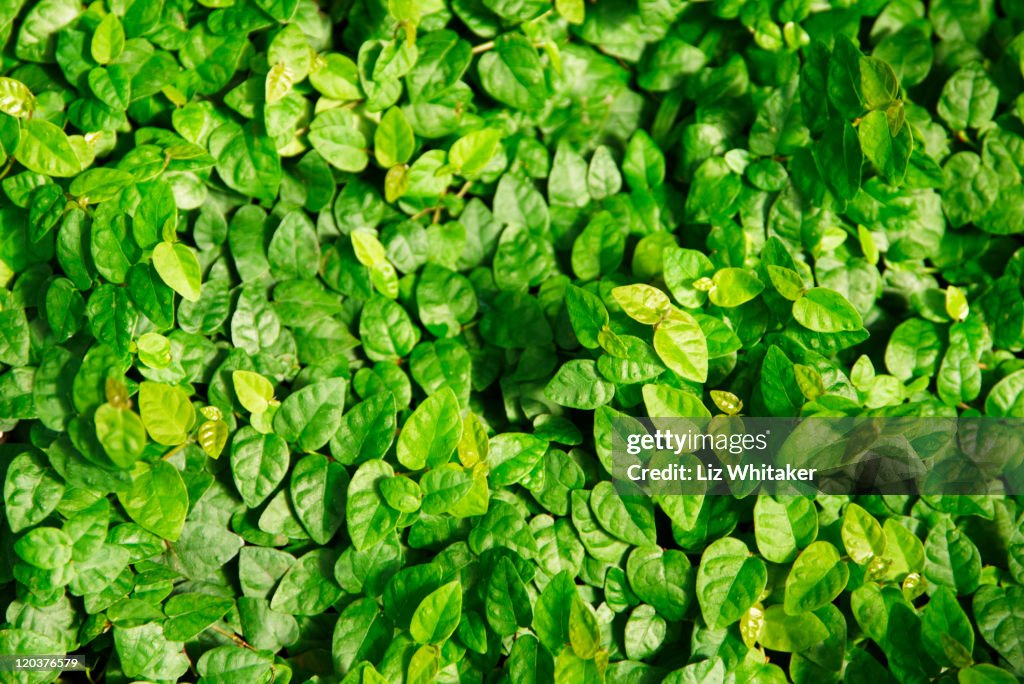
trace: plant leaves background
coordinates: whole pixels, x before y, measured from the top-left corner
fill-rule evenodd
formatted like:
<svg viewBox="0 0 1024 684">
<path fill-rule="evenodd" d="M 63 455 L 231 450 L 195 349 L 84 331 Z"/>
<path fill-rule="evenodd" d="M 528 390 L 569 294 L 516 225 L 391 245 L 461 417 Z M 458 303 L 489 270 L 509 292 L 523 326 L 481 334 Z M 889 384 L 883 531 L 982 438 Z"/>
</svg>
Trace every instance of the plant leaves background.
<svg viewBox="0 0 1024 684">
<path fill-rule="evenodd" d="M 979 415 L 1020 417 L 1024 411 L 1024 306 L 1020 236 L 1024 231 L 1024 11 L 1012 0 L 910 2 L 470 0 L 107 0 L 33 0 L 0 6 L 0 415 L 0 479 L 0 653 L 84 653 L 95 681 L 638 682 L 1015 681 L 1024 674 L 1024 515 L 1019 497 L 617 498 L 609 481 L 612 420 L 622 416 Z M 0 673 L 2 681 L 53 681 L 57 673 Z"/>
</svg>

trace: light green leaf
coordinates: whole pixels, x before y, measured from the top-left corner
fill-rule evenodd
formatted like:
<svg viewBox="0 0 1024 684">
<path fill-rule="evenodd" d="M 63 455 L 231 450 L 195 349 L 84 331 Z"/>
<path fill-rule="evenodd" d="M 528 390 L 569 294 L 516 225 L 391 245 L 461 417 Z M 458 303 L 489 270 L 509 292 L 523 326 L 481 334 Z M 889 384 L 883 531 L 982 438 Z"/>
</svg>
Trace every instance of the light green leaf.
<svg viewBox="0 0 1024 684">
<path fill-rule="evenodd" d="M 251 413 L 258 414 L 266 411 L 274 397 L 274 388 L 271 382 L 258 373 L 245 370 L 234 370 L 232 374 L 232 382 L 236 396 L 243 407 Z"/>
<path fill-rule="evenodd" d="M 385 168 L 390 168 L 396 165 L 407 163 L 412 156 L 415 146 L 415 139 L 413 131 L 401 108 L 393 107 L 384 114 L 374 134 L 374 153 L 378 164 Z"/>
<path fill-rule="evenodd" d="M 699 324 L 690 314 L 674 309 L 659 324 L 654 332 L 653 345 L 658 355 L 667 366 L 683 378 L 697 382 L 703 382 L 707 379 L 708 369 L 708 351 L 706 338 Z"/>
<path fill-rule="evenodd" d="M 144 529 L 168 541 L 176 541 L 181 534 L 189 504 L 189 496 L 181 476 L 177 469 L 168 462 L 160 460 L 151 465 L 138 463 L 133 473 L 130 487 L 125 491 L 118 493 L 118 499 L 130 517 Z"/>
<path fill-rule="evenodd" d="M 863 325 L 862 319 L 859 313 L 846 298 L 836 291 L 821 286 L 809 290 L 794 302 L 792 310 L 794 318 L 804 327 L 815 332 L 828 333 L 848 332 L 861 329 Z"/>
<path fill-rule="evenodd" d="M 737 307 L 753 299 L 764 290 L 764 284 L 755 276 L 744 269 L 738 268 L 725 268 L 716 272 L 712 278 L 713 286 L 707 295 L 713 304 L 723 307 Z"/>
<path fill-rule="evenodd" d="M 476 180 L 486 168 L 500 147 L 501 143 L 502 133 L 496 129 L 488 128 L 472 132 L 460 138 L 454 143 L 449 151 L 449 162 L 457 174 L 468 180 Z"/>
<path fill-rule="evenodd" d="M 152 439 L 161 444 L 172 446 L 184 443 L 195 423 L 195 410 L 185 390 L 180 387 L 154 382 L 142 382 L 139 388 L 139 407 L 142 421 Z"/>
<path fill-rule="evenodd" d="M 125 49 L 125 31 L 119 18 L 114 12 L 105 16 L 96 28 L 92 38 L 90 49 L 93 60 L 100 64 L 107 64 L 116 60 Z"/>
<path fill-rule="evenodd" d="M 58 177 L 72 177 L 81 171 L 81 165 L 67 135 L 53 123 L 40 119 L 31 119 L 23 123 L 19 143 L 15 155 L 16 159 L 29 170 L 41 174 Z"/>
<path fill-rule="evenodd" d="M 397 456 L 400 463 L 411 470 L 436 467 L 448 461 L 458 445 L 462 434 L 462 423 L 459 412 L 458 400 L 451 388 L 445 388 L 423 401 L 408 419 L 400 432 L 397 447 Z"/>
<path fill-rule="evenodd" d="M 172 289 L 190 302 L 198 302 L 201 295 L 201 283 L 202 277 L 200 264 L 194 250 L 187 246 L 180 243 L 161 242 L 155 248 L 153 254 L 153 265 L 163 281 Z"/>
</svg>

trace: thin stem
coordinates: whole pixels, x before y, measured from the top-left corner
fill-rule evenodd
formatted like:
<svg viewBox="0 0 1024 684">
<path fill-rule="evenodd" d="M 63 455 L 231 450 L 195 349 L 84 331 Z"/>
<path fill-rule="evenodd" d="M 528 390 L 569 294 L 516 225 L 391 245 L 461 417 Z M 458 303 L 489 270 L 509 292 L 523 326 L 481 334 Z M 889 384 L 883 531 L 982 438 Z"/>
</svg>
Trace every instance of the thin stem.
<svg viewBox="0 0 1024 684">
<path fill-rule="evenodd" d="M 491 40 L 473 47 L 471 51 L 472 54 L 480 54 L 489 51 L 495 47 L 495 41 Z"/>
<path fill-rule="evenodd" d="M 433 212 L 440 207 L 436 206 L 434 207 L 430 207 L 420 210 L 409 219 L 414 221 L 419 219 Z"/>
<path fill-rule="evenodd" d="M 211 628 L 216 632 L 230 639 L 239 646 L 255 651 L 256 649 L 242 638 L 242 637 L 234 633 L 224 629 L 214 624 Z"/>
<path fill-rule="evenodd" d="M 189 440 L 184 443 L 175 447 L 162 456 L 162 460 L 168 460 L 184 449 L 190 444 L 193 443 Z"/>
</svg>

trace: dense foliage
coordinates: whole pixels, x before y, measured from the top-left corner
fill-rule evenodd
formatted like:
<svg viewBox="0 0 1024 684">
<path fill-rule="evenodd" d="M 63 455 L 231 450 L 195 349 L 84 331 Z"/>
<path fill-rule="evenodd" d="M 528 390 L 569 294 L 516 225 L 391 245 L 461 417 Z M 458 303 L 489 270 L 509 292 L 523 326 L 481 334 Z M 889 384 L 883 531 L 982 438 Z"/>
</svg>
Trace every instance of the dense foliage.
<svg viewBox="0 0 1024 684">
<path fill-rule="evenodd" d="M 616 415 L 1024 415 L 1024 256 L 1018 235 L 1024 231 L 1024 4 L 1014 0 L 597 0 L 339 0 L 104 0 L 0 1 L 4 57 L 0 93 L 0 417 L 7 442 L 0 447 L 0 653 L 85 654 L 97 680 L 428 682 L 918 682 L 1007 683 L 1024 674 L 1024 501 L 1014 496 L 618 497 L 610 480 L 610 428 Z M 51 681 L 57 672 L 0 672 L 0 681 Z"/>
</svg>

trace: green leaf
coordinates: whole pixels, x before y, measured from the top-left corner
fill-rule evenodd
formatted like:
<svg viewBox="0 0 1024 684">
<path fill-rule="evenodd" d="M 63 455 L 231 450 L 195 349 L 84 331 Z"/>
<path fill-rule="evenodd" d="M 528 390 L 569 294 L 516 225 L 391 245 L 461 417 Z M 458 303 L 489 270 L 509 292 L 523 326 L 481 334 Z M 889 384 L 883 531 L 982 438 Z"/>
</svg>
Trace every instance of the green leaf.
<svg viewBox="0 0 1024 684">
<path fill-rule="evenodd" d="M 284 65 L 289 71 L 294 82 L 300 82 L 305 79 L 309 71 L 311 63 L 311 53 L 307 38 L 301 29 L 295 24 L 288 24 L 275 35 L 268 48 L 267 55 L 269 64 L 273 66 Z"/>
<path fill-rule="evenodd" d="M 981 561 L 978 549 L 972 541 L 948 518 L 943 518 L 929 531 L 925 546 L 924 576 L 937 585 L 947 587 L 959 593 L 970 594 L 978 587 L 981 571 Z"/>
<path fill-rule="evenodd" d="M 864 158 L 857 130 L 845 121 L 833 120 L 828 123 L 822 137 L 815 145 L 813 152 L 818 171 L 831 192 L 840 200 L 850 200 L 854 198 L 861 186 L 862 170 Z"/>
<path fill-rule="evenodd" d="M 307 386 L 287 396 L 273 417 L 274 430 L 287 442 L 297 444 L 303 451 L 314 451 L 327 444 L 340 426 L 343 412 L 347 382 L 341 378 L 331 378 Z"/>
<path fill-rule="evenodd" d="M 341 526 L 345 513 L 345 492 L 349 483 L 348 473 L 343 467 L 319 454 L 310 454 L 297 461 L 292 469 L 289 489 L 291 500 L 297 516 L 312 539 L 320 545 L 326 545 Z"/>
<path fill-rule="evenodd" d="M 565 20 L 571 24 L 583 24 L 585 13 L 583 0 L 556 0 L 555 5 L 557 11 Z"/>
<path fill-rule="evenodd" d="M 964 684 L 1012 684 L 1017 681 L 1016 677 L 1010 673 L 993 665 L 987 664 L 981 664 L 960 670 L 958 674 L 958 681 Z"/>
<path fill-rule="evenodd" d="M 612 272 L 621 264 L 625 247 L 625 232 L 609 213 L 601 212 L 591 220 L 573 244 L 572 253 L 572 269 L 580 280 L 592 280 Z"/>
<path fill-rule="evenodd" d="M 686 554 L 676 549 L 665 550 L 652 546 L 638 548 L 631 552 L 627 560 L 626 572 L 631 587 L 641 600 L 654 606 L 658 613 L 667 620 L 676 621 L 682 619 L 691 603 L 695 592 L 693 572 Z"/>
<path fill-rule="evenodd" d="M 674 309 L 659 324 L 654 332 L 653 345 L 659 357 L 668 367 L 683 378 L 697 382 L 705 382 L 708 372 L 708 350 L 706 338 L 698 323 L 690 314 Z"/>
<path fill-rule="evenodd" d="M 954 593 L 947 588 L 941 588 L 931 596 L 923 611 L 922 626 L 922 642 L 926 651 L 937 663 L 959 667 L 965 667 L 972 663 L 972 653 L 974 646 L 974 630 L 966 614 L 957 601 Z"/>
<path fill-rule="evenodd" d="M 622 187 L 622 176 L 608 147 L 602 145 L 595 150 L 589 165 L 587 175 L 587 185 L 590 196 L 596 200 L 601 200 L 617 193 Z"/>
<path fill-rule="evenodd" d="M 893 127 L 886 112 L 876 110 L 869 113 L 862 118 L 858 127 L 858 135 L 864 155 L 875 167 L 888 184 L 895 186 L 901 185 L 907 173 L 913 147 L 913 139 L 909 122 Z"/>
<path fill-rule="evenodd" d="M 30 171 L 56 177 L 71 177 L 80 172 L 81 165 L 68 137 L 60 128 L 46 120 L 33 119 L 24 122 L 21 131 L 20 141 L 14 154 L 17 160 Z"/>
<path fill-rule="evenodd" d="M 882 60 L 875 57 L 862 57 L 859 62 L 860 76 L 860 94 L 866 107 L 871 110 L 884 109 L 899 99 L 899 84 L 895 73 L 892 67 Z"/>
<path fill-rule="evenodd" d="M 430 645 L 439 645 L 446 641 L 454 632 L 460 621 L 462 612 L 462 586 L 457 580 L 444 585 L 427 595 L 419 604 L 413 614 L 409 632 L 418 643 Z"/>
<path fill-rule="evenodd" d="M 374 151 L 376 160 L 383 168 L 387 168 L 408 162 L 412 155 L 415 147 L 415 139 L 411 126 L 400 108 L 393 107 L 384 114 L 374 134 Z"/>
<path fill-rule="evenodd" d="M 998 417 L 1021 417 L 1024 413 L 1024 370 L 1018 370 L 1006 376 L 992 387 L 985 401 L 985 410 L 988 415 Z"/>
<path fill-rule="evenodd" d="M 14 545 L 14 550 L 19 558 L 32 566 L 46 570 L 55 570 L 70 562 L 72 554 L 72 541 L 64 531 L 50 527 L 37 527 L 19 538 Z"/>
<path fill-rule="evenodd" d="M 189 659 L 185 654 L 181 643 L 168 640 L 164 635 L 160 625 L 155 622 L 129 628 L 117 627 L 113 629 L 114 642 L 122 668 L 127 676 L 151 680 L 173 680 L 185 674 L 189 666 Z"/>
<path fill-rule="evenodd" d="M 703 553 L 696 580 L 697 595 L 705 622 L 712 627 L 725 627 L 739 620 L 742 615 L 759 600 L 767 581 L 767 571 L 764 562 L 751 554 L 744 543 L 736 539 L 724 538 L 712 543 Z"/>
<path fill-rule="evenodd" d="M 502 135 L 500 130 L 489 128 L 472 132 L 460 138 L 453 143 L 448 155 L 449 162 L 457 174 L 469 180 L 477 180 L 488 166 L 500 147 Z"/>
<path fill-rule="evenodd" d="M 486 448 L 486 463 L 491 467 L 490 482 L 497 486 L 505 486 L 520 481 L 534 471 L 546 453 L 548 446 L 547 442 L 533 435 L 509 432 L 497 435 L 490 440 Z"/>
<path fill-rule="evenodd" d="M 581 345 L 591 349 L 598 348 L 598 338 L 601 331 L 609 322 L 607 309 L 599 297 L 592 293 L 576 286 L 571 285 L 566 288 L 565 300 L 567 313 L 574 332 Z"/>
<path fill-rule="evenodd" d="M 316 277 L 319 268 L 321 253 L 314 226 L 303 211 L 292 211 L 285 216 L 275 231 L 267 251 L 267 256 L 272 274 L 281 279 L 308 279 Z"/>
<path fill-rule="evenodd" d="M 943 346 L 937 327 L 934 323 L 915 318 L 906 321 L 897 326 L 889 340 L 885 355 L 886 366 L 891 374 L 905 381 L 920 375 L 931 375 L 937 370 L 940 352 Z"/>
<path fill-rule="evenodd" d="M 843 295 L 833 290 L 822 287 L 817 287 L 809 290 L 793 303 L 792 311 L 794 319 L 802 326 L 814 332 L 829 333 L 849 332 L 861 329 L 863 324 L 860 314 Z"/>
<path fill-rule="evenodd" d="M 138 313 L 130 301 L 124 289 L 107 284 L 99 287 L 91 296 L 86 307 L 86 315 L 91 330 L 98 340 L 107 344 L 123 356 L 129 353 L 133 331 L 138 321 Z"/>
<path fill-rule="evenodd" d="M 353 544 L 360 551 L 373 547 L 394 530 L 399 518 L 399 512 L 389 507 L 378 489 L 380 481 L 394 476 L 394 472 L 390 465 L 380 460 L 371 460 L 361 465 L 352 476 L 347 493 L 345 522 Z"/>
<path fill-rule="evenodd" d="M 591 608 L 580 599 L 578 594 L 574 592 L 570 603 L 569 612 L 568 629 L 570 646 L 577 657 L 587 660 L 594 659 L 600 648 L 602 639 L 598 622 Z"/>
<path fill-rule="evenodd" d="M 327 610 L 342 594 L 333 577 L 333 567 L 336 560 L 336 553 L 326 548 L 317 548 L 305 554 L 289 567 L 274 592 L 270 605 L 271 609 L 284 613 L 309 616 L 318 615 Z"/>
<path fill-rule="evenodd" d="M 164 637 L 173 641 L 187 641 L 204 631 L 227 613 L 232 606 L 232 601 L 226 598 L 195 592 L 175 595 L 168 600 L 164 607 L 164 611 L 168 618 L 163 627 Z"/>
<path fill-rule="evenodd" d="M 139 415 L 127 408 L 118 407 L 106 402 L 98 408 L 95 415 L 96 435 L 105 452 L 114 464 L 123 469 L 131 469 L 142 454 L 146 443 L 146 430 Z"/>
<path fill-rule="evenodd" d="M 4 483 L 4 509 L 6 518 L 12 531 L 19 532 L 44 520 L 58 505 L 65 491 L 64 483 L 42 458 L 31 452 L 26 452 L 16 456 L 8 466 Z"/>
<path fill-rule="evenodd" d="M 362 93 L 359 84 L 358 73 L 356 65 L 349 57 L 336 53 L 328 53 L 320 56 L 320 60 L 314 60 L 310 67 L 309 82 L 320 92 L 331 99 L 343 102 L 361 99 Z"/>
<path fill-rule="evenodd" d="M 153 265 L 165 284 L 190 302 L 197 302 L 201 294 L 201 267 L 193 249 L 179 243 L 160 242 L 155 248 L 153 254 Z"/>
<path fill-rule="evenodd" d="M 195 410 L 186 392 L 183 388 L 149 381 L 139 384 L 139 408 L 142 420 L 151 438 L 160 444 L 172 446 L 179 445 L 185 442 L 195 422 Z"/>
<path fill-rule="evenodd" d="M 160 236 L 173 235 L 177 229 L 178 219 L 177 209 L 172 187 L 168 183 L 160 181 L 154 181 L 139 186 L 141 198 L 133 220 L 133 233 L 140 245 L 149 246 L 156 242 Z M 227 229 L 221 216 L 209 214 L 209 221 L 220 219 L 218 228 Z M 200 233 L 205 222 L 200 222 L 196 232 Z"/>
<path fill-rule="evenodd" d="M 846 564 L 841 560 L 838 552 L 833 545 L 825 541 L 816 541 L 803 550 L 794 563 L 785 582 L 785 612 L 792 615 L 819 608 L 833 601 L 845 588 L 849 579 L 849 571 Z"/>
<path fill-rule="evenodd" d="M 572 360 L 563 365 L 545 388 L 545 396 L 553 402 L 572 408 L 583 409 L 593 409 L 610 402 L 614 395 L 614 386 L 599 376 L 595 362 L 587 360 Z"/>
<path fill-rule="evenodd" d="M 27 319 L 24 310 L 20 308 L 15 308 L 0 311 L 0 362 L 13 366 L 22 366 L 27 365 L 31 348 L 30 332 Z"/>
<path fill-rule="evenodd" d="M 662 151 L 646 131 L 640 129 L 635 132 L 628 142 L 622 166 L 623 173 L 627 182 L 633 190 L 659 187 L 665 181 L 665 159 Z M 582 21 L 582 5 L 579 16 Z"/>
<path fill-rule="evenodd" d="M 343 610 L 338 620 L 333 637 L 332 652 L 335 670 L 342 674 L 360 670 L 355 666 L 365 665 L 361 682 L 384 682 L 383 677 L 376 681 L 366 674 L 375 672 L 372 666 L 368 664 L 370 660 L 375 660 L 381 656 L 391 641 L 394 633 L 393 625 L 381 613 L 374 599 L 364 598 L 353 602 Z"/>
<path fill-rule="evenodd" d="M 315 150 L 321 154 L 326 161 L 339 170 L 353 172 L 360 172 L 366 167 L 369 158 L 366 150 L 367 144 L 364 134 L 360 131 L 355 115 L 347 109 L 332 109 L 319 114 L 310 124 L 309 139 Z"/>
<path fill-rule="evenodd" d="M 850 558 L 856 563 L 862 565 L 868 564 L 876 557 L 882 556 L 885 550 L 886 540 L 882 527 L 872 515 L 856 504 L 851 503 L 847 506 L 843 519 L 841 533 L 844 546 Z"/>
<path fill-rule="evenodd" d="M 795 301 L 805 294 L 806 290 L 802 279 L 798 273 L 789 268 L 771 265 L 767 265 L 766 269 L 772 284 L 780 295 L 791 301 Z"/>
<path fill-rule="evenodd" d="M 493 99 L 516 109 L 535 112 L 543 107 L 549 92 L 545 74 L 536 50 L 528 39 L 516 33 L 507 33 L 495 40 L 495 49 L 481 56 L 478 67 L 483 88 Z"/>
<path fill-rule="evenodd" d="M 643 546 L 656 543 L 657 539 L 653 506 L 644 498 L 624 495 L 616 491 L 615 486 L 608 482 L 599 482 L 591 492 L 590 506 L 596 519 L 605 530 L 614 536 L 632 545 Z"/>
<path fill-rule="evenodd" d="M 242 427 L 232 438 L 230 454 L 231 473 L 235 486 L 246 505 L 254 508 L 260 505 L 277 487 L 283 479 L 290 464 L 289 452 L 286 442 L 276 434 L 262 434 L 250 427 Z"/>
<path fill-rule="evenodd" d="M 793 653 L 800 653 L 828 638 L 828 629 L 813 612 L 804 612 L 792 615 L 780 605 L 773 605 L 764 610 L 763 623 L 756 640 L 769 650 Z"/>
<path fill-rule="evenodd" d="M 274 385 L 259 373 L 245 370 L 234 370 L 232 374 L 232 381 L 235 394 L 242 406 L 251 413 L 256 414 L 262 413 L 267 410 L 274 397 Z"/>
<path fill-rule="evenodd" d="M 664 642 L 667 634 L 667 624 L 663 617 L 658 615 L 653 607 L 648 605 L 641 605 L 634 609 L 626 623 L 624 634 L 624 642 L 626 653 L 632 660 L 642 660 L 651 656 L 659 650 Z"/>
<path fill-rule="evenodd" d="M 0 111 L 13 117 L 23 118 L 31 114 L 35 106 L 35 99 L 32 93 L 26 85 L 20 81 L 9 77 L 0 77 Z"/>
<path fill-rule="evenodd" d="M 90 45 L 90 49 L 93 60 L 100 64 L 107 64 L 116 60 L 125 49 L 125 33 L 121 22 L 116 14 L 110 13 L 105 16 L 96 28 Z"/>
<path fill-rule="evenodd" d="M 774 563 L 787 563 L 795 559 L 799 550 L 813 542 L 818 533 L 818 519 L 813 505 L 808 499 L 797 497 L 782 497 L 778 499 L 762 496 L 757 499 L 754 509 L 754 520 L 755 536 L 759 550 L 766 559 Z"/>
<path fill-rule="evenodd" d="M 446 388 L 429 397 L 420 404 L 405 423 L 399 435 L 397 446 L 397 458 L 402 465 L 411 470 L 436 467 L 448 461 L 458 445 L 462 434 L 462 423 L 459 413 L 458 400 L 450 388 Z"/>
<path fill-rule="evenodd" d="M 533 616 L 530 600 L 525 584 L 512 563 L 507 557 L 502 557 L 488 580 L 485 606 L 488 624 L 499 636 L 512 636 L 519 627 L 526 627 L 531 624 Z"/>
<path fill-rule="evenodd" d="M 237 646 L 221 646 L 205 652 L 196 664 L 197 669 L 204 681 L 219 684 L 240 681 L 264 681 L 273 679 L 272 659 L 265 655 L 250 649 L 244 649 Z"/>
<path fill-rule="evenodd" d="M 418 483 L 404 476 L 398 476 L 382 481 L 380 485 L 380 493 L 389 506 L 403 513 L 414 513 L 420 509 L 424 495 Z M 439 513 L 447 510 L 450 501 L 446 500 L 449 488 L 442 488 L 438 497 L 443 501 L 437 509 Z M 424 478 L 424 484 L 427 485 L 427 479 L 437 473 L 443 473 L 442 469 L 435 469 Z M 431 494 L 438 494 L 438 489 L 432 489 Z"/>
<path fill-rule="evenodd" d="M 973 597 L 973 610 L 978 630 L 983 638 L 1019 672 L 1024 668 L 1024 641 L 1020 638 L 1024 631 L 1024 614 L 1021 609 L 1024 590 L 1015 586 L 1008 587 L 984 586 Z"/>
<path fill-rule="evenodd" d="M 375 360 L 386 360 L 404 356 L 411 352 L 420 338 L 420 330 L 412 324 L 407 312 L 400 304 L 376 294 L 364 305 L 359 324 L 359 333 L 368 356 Z"/>
<path fill-rule="evenodd" d="M 563 205 L 573 207 L 581 207 L 586 205 L 590 200 L 586 179 L 588 166 L 584 158 L 568 142 L 564 141 L 559 143 L 555 150 L 548 180 L 547 195 L 552 205 Z"/>
<path fill-rule="evenodd" d="M 946 312 L 952 320 L 961 322 L 966 319 L 969 312 L 969 307 L 966 296 L 963 291 L 951 285 L 946 288 L 945 305 Z"/>
<path fill-rule="evenodd" d="M 252 196 L 262 201 L 271 202 L 276 196 L 281 183 L 282 175 L 280 157 L 266 132 L 254 121 L 243 126 L 227 123 L 217 128 L 211 136 L 209 144 L 211 154 L 216 158 L 216 168 L 222 180 L 232 189 L 242 194 Z M 311 140 L 314 134 L 310 132 Z"/>
<path fill-rule="evenodd" d="M 168 462 L 160 460 L 151 465 L 137 464 L 132 474 L 131 486 L 126 490 L 118 493 L 118 499 L 128 514 L 140 527 L 168 541 L 176 541 L 181 534 L 189 504 L 189 496 L 184 483 L 178 470 Z"/>
<path fill-rule="evenodd" d="M 341 425 L 331 440 L 330 445 L 332 455 L 341 462 L 347 464 L 356 464 L 383 457 L 394 440 L 396 421 L 396 409 L 394 397 L 389 391 L 372 396 L 350 408 L 343 416 Z"/>
<path fill-rule="evenodd" d="M 621 286 L 612 290 L 612 295 L 627 315 L 641 323 L 652 325 L 656 324 L 671 310 L 671 303 L 668 297 L 660 290 L 651 286 L 636 284 L 637 285 Z"/>
<path fill-rule="evenodd" d="M 764 286 L 758 278 L 742 268 L 725 268 L 716 272 L 712 278 L 713 285 L 708 294 L 709 298 L 713 304 L 723 307 L 734 307 L 739 306 L 753 299 L 764 290 Z"/>
<path fill-rule="evenodd" d="M 996 111 L 999 98 L 999 91 L 979 63 L 970 63 L 953 73 L 942 89 L 937 107 L 937 112 L 952 130 L 959 131 L 980 128 L 991 121 Z"/>
</svg>

